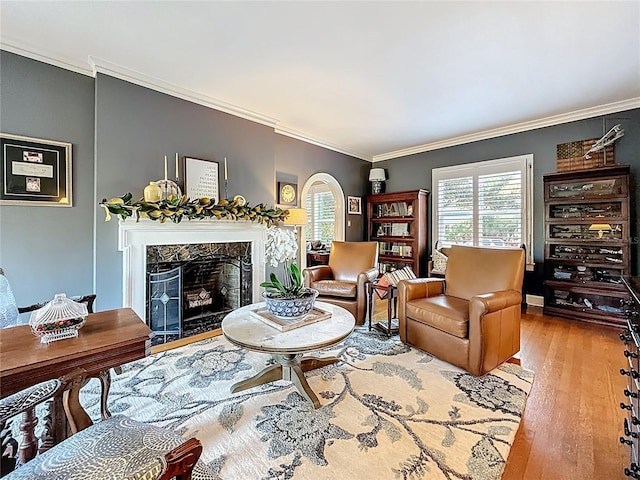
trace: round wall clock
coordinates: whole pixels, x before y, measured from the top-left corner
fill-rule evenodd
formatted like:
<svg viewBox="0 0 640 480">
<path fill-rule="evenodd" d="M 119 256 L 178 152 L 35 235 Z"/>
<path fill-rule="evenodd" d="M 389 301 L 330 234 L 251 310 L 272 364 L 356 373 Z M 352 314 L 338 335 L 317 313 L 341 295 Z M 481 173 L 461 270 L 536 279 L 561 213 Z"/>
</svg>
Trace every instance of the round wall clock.
<svg viewBox="0 0 640 480">
<path fill-rule="evenodd" d="M 278 203 L 284 205 L 291 205 L 295 206 L 297 202 L 297 185 L 291 183 L 279 182 L 278 187 Z"/>
</svg>

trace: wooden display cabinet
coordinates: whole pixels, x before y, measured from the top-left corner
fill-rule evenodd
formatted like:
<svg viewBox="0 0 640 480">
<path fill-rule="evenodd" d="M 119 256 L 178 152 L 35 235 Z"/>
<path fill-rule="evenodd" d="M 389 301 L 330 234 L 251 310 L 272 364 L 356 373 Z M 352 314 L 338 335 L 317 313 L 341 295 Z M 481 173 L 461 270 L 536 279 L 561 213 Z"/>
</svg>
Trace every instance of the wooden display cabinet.
<svg viewBox="0 0 640 480">
<path fill-rule="evenodd" d="M 417 277 L 427 277 L 427 198 L 429 193 L 426 189 L 415 190 L 371 195 L 367 196 L 368 227 L 367 240 L 379 242 L 379 269 L 381 274 L 410 265 Z"/>
<path fill-rule="evenodd" d="M 544 313 L 616 326 L 624 326 L 624 301 L 630 297 L 622 283 L 621 276 L 630 274 L 629 230 L 630 224 L 629 182 L 630 168 L 627 164 L 584 171 L 552 174 L 543 176 L 545 201 L 545 302 Z"/>
</svg>

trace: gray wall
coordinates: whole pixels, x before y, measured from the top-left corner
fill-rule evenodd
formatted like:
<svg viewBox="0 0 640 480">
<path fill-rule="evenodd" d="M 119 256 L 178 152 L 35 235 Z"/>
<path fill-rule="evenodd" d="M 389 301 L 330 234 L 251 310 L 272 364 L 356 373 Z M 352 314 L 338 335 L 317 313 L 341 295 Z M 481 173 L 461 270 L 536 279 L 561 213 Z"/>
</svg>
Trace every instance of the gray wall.
<svg viewBox="0 0 640 480">
<path fill-rule="evenodd" d="M 25 305 L 52 298 L 55 293 L 65 292 L 69 295 L 92 293 L 92 229 L 95 206 L 93 193 L 94 105 L 94 82 L 92 78 L 1 51 L 0 56 L 0 132 L 72 143 L 73 176 L 72 181 L 74 206 L 70 208 L 39 206 L 0 206 L 0 264 L 10 282 L 18 305 Z"/>
<path fill-rule="evenodd" d="M 7 274 L 19 305 L 26 305 L 52 298 L 54 293 L 65 292 L 70 295 L 97 292 L 96 308 L 102 310 L 121 306 L 122 276 L 122 254 L 117 249 L 117 218 L 105 224 L 103 211 L 97 205 L 100 200 L 130 192 L 136 197 L 141 197 L 144 186 L 151 180 L 162 178 L 164 174 L 164 154 L 169 158 L 170 172 L 173 176 L 176 153 L 220 161 L 226 156 L 228 160 L 228 195 L 243 194 L 251 204 L 275 204 L 276 172 L 283 172 L 298 179 L 300 189 L 310 175 L 320 172 L 330 173 L 339 181 L 346 195 L 363 195 L 370 163 L 276 134 L 271 128 L 103 75 L 94 79 L 7 52 L 0 51 L 0 128 L 2 132 L 71 142 L 73 146 L 73 182 L 74 208 L 2 206 L 0 213 L 0 264 Z M 362 240 L 364 228 L 362 216 L 348 216 L 353 225 L 345 231 L 348 240 Z"/>
<path fill-rule="evenodd" d="M 541 276 L 544 253 L 544 203 L 542 175 L 556 172 L 556 144 L 603 136 L 603 116 L 589 119 L 456 146 L 376 163 L 376 167 L 386 168 L 387 174 L 386 191 L 398 191 L 419 188 L 431 189 L 431 170 L 435 168 L 508 157 L 524 154 L 534 154 L 534 255 L 536 263 L 536 275 L 527 279 L 527 291 L 531 293 L 541 293 Z M 626 135 L 618 140 L 615 145 L 617 163 L 632 165 L 632 176 L 637 176 L 640 165 L 640 109 L 636 109 L 606 116 L 606 126 L 607 130 L 617 123 L 621 123 Z M 632 208 L 639 203 L 640 193 L 634 187 L 635 196 L 632 200 Z M 631 236 L 636 237 L 639 230 L 634 215 Z M 431 198 L 429 204 L 429 222 L 431 222 Z M 636 240 L 631 251 L 636 252 L 638 243 Z M 634 258 L 634 265 L 638 266 Z"/>
</svg>

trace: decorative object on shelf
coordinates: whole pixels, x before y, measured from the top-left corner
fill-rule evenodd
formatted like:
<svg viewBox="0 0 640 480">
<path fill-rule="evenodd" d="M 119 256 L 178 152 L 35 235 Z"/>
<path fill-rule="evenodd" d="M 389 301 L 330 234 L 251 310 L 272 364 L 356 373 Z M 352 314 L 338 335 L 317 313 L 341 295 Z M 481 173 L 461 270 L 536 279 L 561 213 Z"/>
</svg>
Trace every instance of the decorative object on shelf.
<svg viewBox="0 0 640 480">
<path fill-rule="evenodd" d="M 238 204 L 237 205 L 241 206 L 245 206 L 247 203 L 247 202 L 246 198 L 242 195 L 236 195 L 233 197 L 233 201 Z"/>
<path fill-rule="evenodd" d="M 600 138 L 594 138 L 580 141 L 576 141 L 557 145 L 557 172 L 563 172 L 581 170 L 587 170 L 600 167 L 610 166 L 615 164 L 615 156 L 614 143 L 624 135 L 624 131 L 618 123 Z M 603 132 L 605 127 L 603 118 Z"/>
<path fill-rule="evenodd" d="M 160 188 L 161 194 L 161 199 L 165 200 L 172 196 L 178 198 L 182 197 L 182 192 L 180 188 L 177 183 L 173 181 L 168 179 L 168 168 L 167 157 L 165 154 L 164 159 L 164 180 L 159 180 L 154 183 Z M 176 163 L 176 176 L 178 176 L 177 165 Z"/>
<path fill-rule="evenodd" d="M 209 198 L 216 204 L 220 198 L 219 191 L 219 162 L 184 156 L 184 192 L 187 197 L 191 199 L 204 198 Z M 225 180 L 226 178 L 226 163 L 225 161 Z M 225 193 L 225 199 L 229 196 Z"/>
<path fill-rule="evenodd" d="M 291 206 L 296 206 L 297 202 L 297 184 L 288 182 L 278 182 L 278 194 L 277 203 L 282 205 Z"/>
<path fill-rule="evenodd" d="M 29 323 L 34 334 L 40 337 L 42 343 L 47 343 L 68 338 L 73 338 L 78 336 L 78 329 L 84 325 L 88 313 L 87 304 L 75 302 L 67 297 L 65 293 L 55 295 L 53 300 L 46 304 L 43 308 L 33 311 L 31 314 Z"/>
<path fill-rule="evenodd" d="M 591 224 L 589 227 L 589 231 L 597 231 L 598 233 L 598 238 L 602 240 L 604 231 L 610 231 L 612 230 L 612 226 L 608 224 Z"/>
<path fill-rule="evenodd" d="M 360 215 L 362 214 L 361 207 L 361 197 L 352 196 L 348 196 L 347 198 L 348 208 L 348 214 L 355 214 Z"/>
<path fill-rule="evenodd" d="M 150 182 L 144 189 L 143 193 L 143 197 L 146 202 L 152 202 L 156 203 L 162 200 L 162 189 L 154 182 Z"/>
<path fill-rule="evenodd" d="M 300 271 L 296 263 L 298 248 L 297 237 L 294 231 L 273 227 L 267 230 L 267 240 L 265 248 L 265 255 L 269 260 L 271 267 L 277 267 L 284 262 L 284 276 L 281 281 L 275 273 L 271 273 L 269 281 L 263 282 L 259 285 L 267 290 L 262 294 L 270 313 L 280 318 L 298 318 L 308 313 L 313 307 L 316 298 L 318 294 L 317 290 L 304 287 Z"/>
<path fill-rule="evenodd" d="M 278 208 L 268 207 L 264 204 L 259 204 L 253 207 L 247 204 L 242 205 L 236 200 L 229 201 L 225 199 L 215 202 L 209 198 L 189 199 L 185 194 L 181 198 L 171 197 L 160 202 L 132 201 L 131 193 L 109 199 L 103 199 L 99 205 L 105 209 L 106 221 L 110 221 L 112 212 L 123 220 L 134 215 L 138 222 L 140 217 L 147 218 L 163 223 L 168 219 L 175 223 L 179 223 L 185 218 L 190 220 L 211 218 L 230 220 L 243 220 L 262 223 L 272 226 L 284 221 L 289 211 Z"/>
<path fill-rule="evenodd" d="M 383 193 L 384 182 L 386 179 L 386 174 L 384 168 L 372 168 L 369 173 L 369 179 L 372 183 L 372 194 L 378 194 Z"/>
<path fill-rule="evenodd" d="M 72 143 L 62 142 L 0 133 L 0 157 L 1 161 L 0 176 L 0 204 L 11 205 L 52 206 L 69 207 L 73 206 L 72 197 Z"/>
</svg>

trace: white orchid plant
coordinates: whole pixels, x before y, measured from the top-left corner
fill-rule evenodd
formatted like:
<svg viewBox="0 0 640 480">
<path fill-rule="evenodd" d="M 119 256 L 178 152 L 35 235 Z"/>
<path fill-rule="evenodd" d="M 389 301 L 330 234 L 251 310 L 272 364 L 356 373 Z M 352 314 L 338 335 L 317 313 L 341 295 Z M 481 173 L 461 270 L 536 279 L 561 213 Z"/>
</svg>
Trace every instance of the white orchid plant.
<svg viewBox="0 0 640 480">
<path fill-rule="evenodd" d="M 299 267 L 294 263 L 297 259 L 298 247 L 298 242 L 294 231 L 280 228 L 274 226 L 267 229 L 267 240 L 265 248 L 265 255 L 269 260 L 269 264 L 275 268 L 284 262 L 286 276 L 282 282 L 273 272 L 270 276 L 270 281 L 261 283 L 260 286 L 264 287 L 268 293 L 277 295 L 288 298 L 301 296 L 305 291 Z"/>
</svg>

